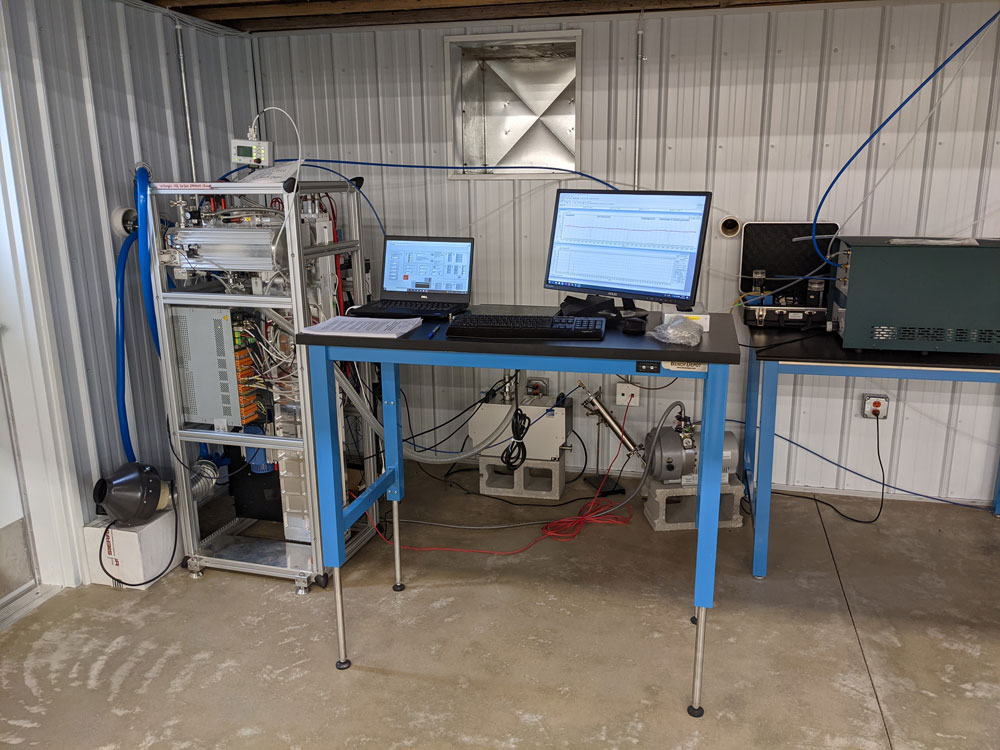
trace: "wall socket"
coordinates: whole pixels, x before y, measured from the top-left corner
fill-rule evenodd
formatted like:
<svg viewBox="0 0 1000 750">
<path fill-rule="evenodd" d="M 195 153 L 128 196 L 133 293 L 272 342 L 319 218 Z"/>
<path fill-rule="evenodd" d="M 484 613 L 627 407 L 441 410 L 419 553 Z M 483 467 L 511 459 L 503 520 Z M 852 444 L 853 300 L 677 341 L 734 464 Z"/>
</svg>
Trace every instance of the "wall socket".
<svg viewBox="0 0 1000 750">
<path fill-rule="evenodd" d="M 528 377 L 525 381 L 525 391 L 527 396 L 546 396 L 549 392 L 549 379 L 542 377 Z"/>
<path fill-rule="evenodd" d="M 638 386 L 630 383 L 618 382 L 616 385 L 616 404 L 623 407 L 630 404 L 633 408 L 638 405 L 640 396 L 640 390 Z"/>
<path fill-rule="evenodd" d="M 862 398 L 863 404 L 862 417 L 870 419 L 887 419 L 889 404 L 889 399 L 887 395 L 881 394 L 863 394 Z"/>
</svg>

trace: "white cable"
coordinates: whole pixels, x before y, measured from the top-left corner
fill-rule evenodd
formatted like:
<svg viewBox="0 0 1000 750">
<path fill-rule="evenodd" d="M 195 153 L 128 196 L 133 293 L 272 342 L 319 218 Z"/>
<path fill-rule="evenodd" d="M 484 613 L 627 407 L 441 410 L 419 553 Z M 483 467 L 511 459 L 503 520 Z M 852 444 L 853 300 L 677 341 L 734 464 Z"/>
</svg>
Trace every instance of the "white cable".
<svg viewBox="0 0 1000 750">
<path fill-rule="evenodd" d="M 296 123 L 289 113 L 285 110 L 276 106 L 269 106 L 261 110 L 255 117 L 252 124 L 249 129 L 248 135 L 253 134 L 252 140 L 256 140 L 256 127 L 261 115 L 269 111 L 275 111 L 279 112 L 285 116 L 291 124 L 295 133 L 297 141 L 297 153 L 296 168 L 294 178 L 294 191 L 289 197 L 290 200 L 296 200 L 298 195 L 300 171 L 303 163 L 302 144 L 300 133 Z M 288 217 L 291 213 L 291 207 L 287 207 L 285 213 L 284 219 L 275 240 L 275 245 L 279 242 L 283 235 L 288 221 Z"/>
</svg>

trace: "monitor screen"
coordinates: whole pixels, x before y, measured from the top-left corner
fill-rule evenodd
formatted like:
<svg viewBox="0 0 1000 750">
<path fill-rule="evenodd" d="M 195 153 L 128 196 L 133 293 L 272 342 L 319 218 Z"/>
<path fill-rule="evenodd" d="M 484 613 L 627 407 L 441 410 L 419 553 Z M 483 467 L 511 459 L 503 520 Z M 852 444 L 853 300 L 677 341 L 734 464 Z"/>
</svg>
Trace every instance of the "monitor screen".
<svg viewBox="0 0 1000 750">
<path fill-rule="evenodd" d="M 471 274 L 471 260 L 473 243 L 471 239 L 401 237 L 386 237 L 383 277 L 383 291 L 391 293 L 414 292 L 440 294 L 468 294 Z"/>
<path fill-rule="evenodd" d="M 685 304 L 694 303 L 707 229 L 711 193 L 705 192 L 606 191 L 561 189 L 557 192 L 545 287 L 559 290 Z"/>
</svg>

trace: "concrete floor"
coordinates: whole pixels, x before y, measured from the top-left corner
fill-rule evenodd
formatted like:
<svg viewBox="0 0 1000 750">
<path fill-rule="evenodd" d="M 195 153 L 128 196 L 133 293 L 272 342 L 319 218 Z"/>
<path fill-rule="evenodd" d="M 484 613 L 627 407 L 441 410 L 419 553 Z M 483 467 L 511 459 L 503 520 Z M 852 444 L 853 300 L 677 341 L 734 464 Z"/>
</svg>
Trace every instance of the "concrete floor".
<svg viewBox="0 0 1000 750">
<path fill-rule="evenodd" d="M 916 749 L 1000 748 L 1000 522 L 984 512 L 922 503 L 890 502 L 877 526 L 852 525 L 807 500 L 778 497 L 775 504 L 770 576 L 761 582 L 750 577 L 751 527 L 721 532 L 716 609 L 709 616 L 703 719 L 687 717 L 695 627 L 689 623 L 695 536 L 691 532 L 653 533 L 639 513 L 630 526 L 589 526 L 574 543 L 543 542 L 524 554 L 507 557 L 433 552 L 404 552 L 405 592 L 393 593 L 391 548 L 376 539 L 344 568 L 352 669 L 338 672 L 332 590 L 297 597 L 290 582 L 210 570 L 200 581 L 177 569 L 146 593 L 93 586 L 63 592 L 0 635 L 0 744 L 51 748 L 680 748 L 755 748 Z M 521 509 L 458 494 L 415 473 L 403 516 L 470 523 L 552 517 L 552 511 Z M 403 528 L 405 543 L 514 549 L 533 538 L 533 531 L 466 532 L 412 525 Z M 869 513 L 872 501 L 838 500 L 845 510 Z"/>
</svg>

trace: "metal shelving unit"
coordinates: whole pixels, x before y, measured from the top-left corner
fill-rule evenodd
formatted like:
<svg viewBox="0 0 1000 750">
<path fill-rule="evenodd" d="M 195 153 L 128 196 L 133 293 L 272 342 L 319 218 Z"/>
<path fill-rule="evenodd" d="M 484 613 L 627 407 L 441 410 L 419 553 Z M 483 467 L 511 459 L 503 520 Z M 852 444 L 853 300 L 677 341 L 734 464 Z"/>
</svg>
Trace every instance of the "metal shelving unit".
<svg viewBox="0 0 1000 750">
<path fill-rule="evenodd" d="M 284 424 L 298 435 L 260 434 L 222 430 L 216 426 L 185 424 L 173 318 L 176 309 L 193 307 L 290 313 L 295 333 L 314 321 L 316 304 L 310 302 L 309 291 L 317 291 L 317 284 L 307 284 L 307 273 L 324 260 L 339 256 L 351 258 L 350 289 L 357 301 L 365 299 L 366 261 L 360 229 L 360 200 L 358 191 L 345 182 L 301 182 L 298 193 L 285 193 L 281 181 L 230 183 L 155 183 L 150 186 L 149 224 L 157 258 L 151 269 L 161 353 L 160 361 L 177 493 L 180 525 L 188 570 L 198 577 L 206 567 L 293 579 L 300 593 L 305 593 L 313 582 L 325 587 L 328 578 L 322 560 L 322 544 L 312 430 L 309 375 L 305 356 L 295 356 L 298 403 L 288 405 L 298 418 Z M 209 200 L 208 196 L 244 196 L 265 205 L 274 197 L 283 199 L 283 229 L 288 267 L 274 269 L 287 274 L 287 292 L 280 295 L 168 290 L 171 248 L 165 248 L 156 196 Z M 304 508 L 285 508 L 285 486 L 293 480 L 281 472 L 285 540 L 273 540 L 245 534 L 259 520 L 238 517 L 202 537 L 197 504 L 192 499 L 190 473 L 177 457 L 189 465 L 190 446 L 204 444 L 266 450 L 279 457 L 275 465 L 301 466 L 302 472 L 293 478 L 306 480 L 296 496 L 304 499 Z M 305 245 L 299 196 L 327 194 L 339 196 L 339 242 Z M 361 441 L 367 477 L 379 474 L 376 437 L 370 429 L 362 426 Z M 346 545 L 350 556 L 375 534 L 370 525 L 353 531 Z M 357 376 L 372 386 L 371 366 L 361 365 Z M 205 273 L 211 267 L 195 255 L 190 267 Z M 320 318 L 333 314 L 328 308 Z M 343 437 L 345 426 L 342 419 L 340 429 Z"/>
</svg>

